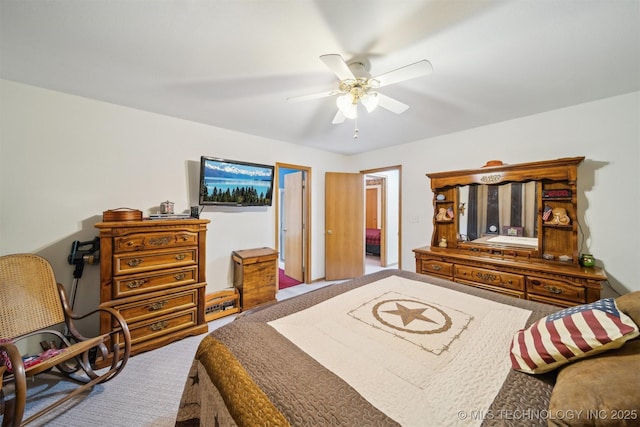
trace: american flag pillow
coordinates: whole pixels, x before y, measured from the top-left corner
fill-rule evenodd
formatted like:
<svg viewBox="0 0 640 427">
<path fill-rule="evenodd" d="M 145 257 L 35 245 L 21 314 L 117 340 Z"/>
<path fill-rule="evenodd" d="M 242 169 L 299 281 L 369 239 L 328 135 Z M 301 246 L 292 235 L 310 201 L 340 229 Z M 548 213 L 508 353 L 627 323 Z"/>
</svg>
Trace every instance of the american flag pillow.
<svg viewBox="0 0 640 427">
<path fill-rule="evenodd" d="M 619 348 L 627 341 L 639 335 L 638 326 L 625 314 L 619 310 L 613 298 L 605 298 L 592 303 L 568 308 L 550 315 L 537 321 L 529 327 L 518 331 L 512 340 L 510 356 L 513 369 L 534 374 L 547 372 L 572 361 L 611 349 Z"/>
</svg>

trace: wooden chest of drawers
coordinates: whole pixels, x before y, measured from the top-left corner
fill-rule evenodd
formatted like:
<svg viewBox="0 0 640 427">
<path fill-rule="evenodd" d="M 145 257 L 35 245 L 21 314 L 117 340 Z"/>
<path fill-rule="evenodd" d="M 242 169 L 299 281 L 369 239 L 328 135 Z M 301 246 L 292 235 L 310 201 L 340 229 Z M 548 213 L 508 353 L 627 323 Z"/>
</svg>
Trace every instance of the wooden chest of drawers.
<svg viewBox="0 0 640 427">
<path fill-rule="evenodd" d="M 129 326 L 132 338 L 132 355 L 160 347 L 178 339 L 207 332 L 208 328 L 204 316 L 206 279 L 205 268 L 206 226 L 209 220 L 188 219 L 184 220 L 156 220 L 105 222 L 95 224 L 100 231 L 100 268 L 101 274 L 100 305 L 114 308 L 122 314 Z M 108 318 L 104 317 L 100 319 L 100 332 L 105 333 L 113 328 Z"/>
<path fill-rule="evenodd" d="M 566 307 L 592 302 L 600 298 L 601 283 L 607 278 L 602 270 L 597 268 L 588 268 L 570 264 L 563 265 L 540 262 L 533 260 L 514 260 L 504 257 L 475 254 L 457 250 L 435 251 L 428 247 L 414 249 L 417 273 L 436 276 L 464 284 L 524 299 Z"/>
<path fill-rule="evenodd" d="M 261 304 L 274 301 L 276 300 L 277 283 L 277 253 L 274 249 L 268 248 L 259 248 L 255 249 L 239 250 L 233 252 L 232 257 L 234 264 L 234 286 L 239 290 L 241 309 L 246 310 Z"/>
</svg>

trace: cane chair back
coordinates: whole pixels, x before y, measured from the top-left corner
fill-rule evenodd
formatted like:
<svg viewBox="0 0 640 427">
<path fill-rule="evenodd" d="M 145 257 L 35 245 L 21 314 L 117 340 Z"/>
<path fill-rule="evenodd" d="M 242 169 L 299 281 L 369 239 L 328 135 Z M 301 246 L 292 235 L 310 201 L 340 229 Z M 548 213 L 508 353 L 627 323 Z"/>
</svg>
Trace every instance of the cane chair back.
<svg viewBox="0 0 640 427">
<path fill-rule="evenodd" d="M 0 338 L 11 339 L 42 329 L 49 328 L 65 321 L 64 313 L 58 292 L 57 283 L 51 266 L 45 259 L 35 255 L 27 254 L 20 255 L 9 255 L 2 257 L 0 267 L 0 304 L 3 308 L 0 312 Z"/>
</svg>

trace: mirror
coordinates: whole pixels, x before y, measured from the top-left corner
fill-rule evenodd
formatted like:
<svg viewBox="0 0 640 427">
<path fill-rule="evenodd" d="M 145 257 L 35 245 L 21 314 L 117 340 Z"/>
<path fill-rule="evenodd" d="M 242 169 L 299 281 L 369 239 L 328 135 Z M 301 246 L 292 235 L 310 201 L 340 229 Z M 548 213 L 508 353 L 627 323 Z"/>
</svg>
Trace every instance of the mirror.
<svg viewBox="0 0 640 427">
<path fill-rule="evenodd" d="M 538 243 L 537 216 L 537 185 L 536 181 L 489 185 L 481 184 L 458 186 L 459 219 L 458 226 L 458 234 L 462 241 L 471 241 L 490 244 L 512 244 L 537 248 Z"/>
</svg>

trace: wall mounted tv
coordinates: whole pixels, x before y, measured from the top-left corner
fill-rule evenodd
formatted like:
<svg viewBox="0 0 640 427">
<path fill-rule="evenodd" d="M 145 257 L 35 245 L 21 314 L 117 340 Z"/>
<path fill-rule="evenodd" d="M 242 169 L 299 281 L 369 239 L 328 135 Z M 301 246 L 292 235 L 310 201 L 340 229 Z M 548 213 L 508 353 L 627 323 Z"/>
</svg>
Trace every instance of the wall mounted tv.
<svg viewBox="0 0 640 427">
<path fill-rule="evenodd" d="M 274 175 L 274 166 L 230 160 L 212 157 L 201 156 L 199 205 L 257 206 L 270 206 L 272 202 Z"/>
</svg>

